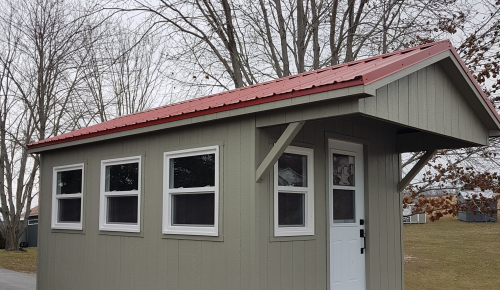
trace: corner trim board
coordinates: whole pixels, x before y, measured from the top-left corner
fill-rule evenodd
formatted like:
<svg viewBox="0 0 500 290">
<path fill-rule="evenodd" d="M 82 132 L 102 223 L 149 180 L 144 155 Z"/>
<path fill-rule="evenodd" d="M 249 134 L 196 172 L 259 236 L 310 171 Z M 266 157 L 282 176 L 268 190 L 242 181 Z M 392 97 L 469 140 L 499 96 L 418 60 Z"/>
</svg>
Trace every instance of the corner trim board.
<svg viewBox="0 0 500 290">
<path fill-rule="evenodd" d="M 256 183 L 260 183 L 263 177 L 273 166 L 297 134 L 306 122 L 304 121 L 300 121 L 298 122 L 290 123 L 282 134 L 278 140 L 259 166 L 256 171 Z"/>
</svg>

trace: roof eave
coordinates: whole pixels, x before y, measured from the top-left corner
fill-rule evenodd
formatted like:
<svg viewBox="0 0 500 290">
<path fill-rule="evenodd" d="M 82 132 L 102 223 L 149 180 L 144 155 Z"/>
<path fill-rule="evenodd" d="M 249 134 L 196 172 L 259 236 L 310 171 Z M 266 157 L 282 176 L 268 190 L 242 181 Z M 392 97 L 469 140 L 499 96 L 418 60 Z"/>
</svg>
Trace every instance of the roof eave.
<svg viewBox="0 0 500 290">
<path fill-rule="evenodd" d="M 95 132 L 90 134 L 74 136 L 69 138 L 60 139 L 42 143 L 35 143 L 28 145 L 28 153 L 34 154 L 59 148 L 77 145 L 138 134 L 138 130 L 142 133 L 187 125 L 200 122 L 230 117 L 262 111 L 258 105 L 311 95 L 329 91 L 338 91 L 338 97 L 343 97 L 366 94 L 362 78 L 357 78 L 352 80 L 344 82 L 340 82 L 323 86 L 312 87 L 308 89 L 298 91 L 294 91 L 269 97 L 238 103 L 180 115 L 126 126 L 118 127 L 103 131 Z M 150 130 L 139 130 L 147 127 Z M 309 102 L 320 101 L 315 99 Z"/>
</svg>

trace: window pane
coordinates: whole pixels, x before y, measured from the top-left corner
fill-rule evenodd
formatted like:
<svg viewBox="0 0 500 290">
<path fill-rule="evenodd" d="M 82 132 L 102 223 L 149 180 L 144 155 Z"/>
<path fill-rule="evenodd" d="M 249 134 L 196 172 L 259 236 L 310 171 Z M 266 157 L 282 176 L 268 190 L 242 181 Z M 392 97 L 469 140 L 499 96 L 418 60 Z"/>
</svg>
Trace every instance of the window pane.
<svg viewBox="0 0 500 290">
<path fill-rule="evenodd" d="M 354 156 L 344 155 L 333 153 L 333 185 L 350 186 L 355 186 L 355 182 L 354 178 L 355 174 L 354 165 Z"/>
<path fill-rule="evenodd" d="M 289 153 L 283 153 L 278 161 L 278 186 L 290 186 L 307 187 L 307 156 Z"/>
<path fill-rule="evenodd" d="M 58 202 L 58 221 L 61 222 L 80 222 L 81 218 L 81 200 L 82 199 L 78 198 L 70 199 L 59 199 Z"/>
<path fill-rule="evenodd" d="M 105 190 L 106 192 L 119 191 L 127 191 L 138 190 L 138 181 L 139 175 L 138 171 L 139 165 L 136 161 L 136 163 L 132 163 L 115 165 L 106 166 L 106 177 Z"/>
<path fill-rule="evenodd" d="M 215 193 L 209 193 L 207 194 L 192 194 L 172 195 L 172 205 L 173 209 L 172 211 L 173 225 L 214 225 Z"/>
<path fill-rule="evenodd" d="M 119 196 L 117 197 L 108 197 L 107 200 L 108 207 L 107 216 L 107 223 L 129 223 L 136 224 L 138 215 L 138 196 Z"/>
<path fill-rule="evenodd" d="M 57 172 L 57 183 L 56 194 L 73 194 L 82 192 L 82 169 L 73 170 Z"/>
<path fill-rule="evenodd" d="M 334 223 L 351 223 L 355 222 L 355 190 L 345 190 L 333 189 L 333 215 Z"/>
<path fill-rule="evenodd" d="M 191 188 L 198 187 L 215 186 L 215 154 L 204 154 L 206 155 L 188 156 L 189 157 L 174 158 L 170 159 L 170 170 L 174 173 L 170 177 L 169 188 Z"/>
<path fill-rule="evenodd" d="M 278 226 L 304 226 L 305 224 L 304 216 L 305 208 L 305 203 L 304 199 L 306 194 L 296 193 L 292 193 L 278 192 Z"/>
</svg>

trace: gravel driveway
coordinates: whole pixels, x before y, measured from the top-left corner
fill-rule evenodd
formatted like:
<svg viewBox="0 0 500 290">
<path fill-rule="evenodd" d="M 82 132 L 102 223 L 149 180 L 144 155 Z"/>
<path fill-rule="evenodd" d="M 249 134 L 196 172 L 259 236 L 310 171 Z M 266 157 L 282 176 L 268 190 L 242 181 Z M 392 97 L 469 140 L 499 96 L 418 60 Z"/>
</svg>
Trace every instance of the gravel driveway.
<svg viewBox="0 0 500 290">
<path fill-rule="evenodd" d="M 28 274 L 16 272 L 0 268 L 0 290 L 36 290 L 36 274 Z"/>
</svg>

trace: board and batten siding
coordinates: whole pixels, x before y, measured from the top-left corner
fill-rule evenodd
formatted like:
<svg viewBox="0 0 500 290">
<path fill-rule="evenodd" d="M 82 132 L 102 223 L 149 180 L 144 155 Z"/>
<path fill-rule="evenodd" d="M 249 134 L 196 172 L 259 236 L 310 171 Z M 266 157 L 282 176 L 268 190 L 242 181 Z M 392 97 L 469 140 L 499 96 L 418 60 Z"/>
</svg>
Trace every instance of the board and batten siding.
<svg viewBox="0 0 500 290">
<path fill-rule="evenodd" d="M 401 78 L 376 90 L 376 96 L 359 99 L 359 111 L 365 114 L 422 130 L 461 139 L 479 144 L 488 144 L 488 131 L 457 87 L 446 73 L 441 65 L 435 63 Z"/>
<path fill-rule="evenodd" d="M 273 237 L 272 172 L 259 184 L 255 183 L 254 169 L 269 151 L 272 141 L 279 137 L 286 126 L 278 126 L 256 129 L 256 117 L 233 117 L 230 122 L 217 121 L 158 132 L 62 149 L 43 153 L 42 160 L 40 211 L 40 238 L 37 289 L 207 289 L 328 289 L 328 218 L 326 146 L 328 138 L 351 140 L 365 144 L 365 203 L 367 239 L 367 290 L 403 289 L 401 229 L 401 201 L 396 189 L 398 178 L 398 155 L 396 151 L 396 133 L 394 128 L 361 116 L 334 118 L 307 122 L 294 140 L 293 145 L 314 148 L 315 192 L 315 235 L 310 237 L 277 238 Z M 221 145 L 221 162 L 223 173 L 221 177 L 219 238 L 204 238 L 189 236 L 178 236 L 169 238 L 161 233 L 163 152 L 216 144 Z M 98 225 L 100 163 L 104 159 L 142 155 L 142 181 L 141 234 L 99 232 Z M 50 222 L 52 179 L 52 167 L 83 162 L 85 167 L 83 231 L 50 230 Z"/>
<path fill-rule="evenodd" d="M 272 171 L 257 187 L 257 210 L 259 266 L 258 273 L 259 289 L 329 289 L 328 209 L 327 184 L 327 138 L 364 143 L 365 165 L 365 211 L 367 238 L 366 262 L 367 290 L 398 290 L 404 288 L 401 212 L 401 199 L 397 189 L 399 178 L 399 156 L 396 150 L 396 132 L 393 127 L 371 119 L 359 116 L 326 119 L 307 122 L 290 145 L 314 148 L 315 212 L 315 235 L 307 237 L 273 237 L 273 198 Z M 260 129 L 257 137 L 259 144 L 258 154 L 259 160 L 263 160 L 272 145 L 287 126 L 275 126 Z"/>
<path fill-rule="evenodd" d="M 37 290 L 95 289 L 256 289 L 258 282 L 252 274 L 258 259 L 257 249 L 254 244 L 255 228 L 255 163 L 254 157 L 255 122 L 253 116 L 247 116 L 183 127 L 45 152 L 42 154 L 38 275 Z M 221 144 L 221 157 L 219 232 L 221 237 L 169 236 L 162 234 L 162 188 L 163 152 L 182 149 L 201 147 Z M 141 234 L 105 232 L 99 231 L 99 192 L 101 159 L 142 155 L 141 220 Z M 85 163 L 83 231 L 50 230 L 52 184 L 52 167 L 75 163 Z"/>
</svg>

